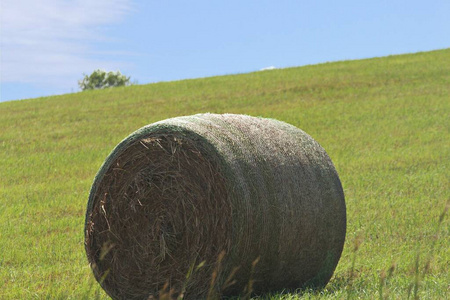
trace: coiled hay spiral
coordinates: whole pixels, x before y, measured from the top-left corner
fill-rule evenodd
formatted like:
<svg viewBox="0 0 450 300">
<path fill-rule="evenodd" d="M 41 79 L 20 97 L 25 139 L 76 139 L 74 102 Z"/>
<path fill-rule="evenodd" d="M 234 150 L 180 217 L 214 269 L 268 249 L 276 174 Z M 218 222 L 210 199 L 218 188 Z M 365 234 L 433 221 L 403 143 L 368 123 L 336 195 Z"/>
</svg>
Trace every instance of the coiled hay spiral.
<svg viewBox="0 0 450 300">
<path fill-rule="evenodd" d="M 85 228 L 85 244 L 87 256 L 96 278 L 113 299 L 141 299 L 156 298 L 164 291 L 171 290 L 173 296 L 184 295 L 184 299 L 199 299 L 214 295 L 238 295 L 250 289 L 257 293 L 307 287 L 322 287 L 329 281 L 341 255 L 345 237 L 346 216 L 343 190 L 334 166 L 323 148 L 308 135 L 295 127 L 276 120 L 229 114 L 201 114 L 165 120 L 143 127 L 122 141 L 107 158 L 94 180 L 87 208 Z"/>
</svg>

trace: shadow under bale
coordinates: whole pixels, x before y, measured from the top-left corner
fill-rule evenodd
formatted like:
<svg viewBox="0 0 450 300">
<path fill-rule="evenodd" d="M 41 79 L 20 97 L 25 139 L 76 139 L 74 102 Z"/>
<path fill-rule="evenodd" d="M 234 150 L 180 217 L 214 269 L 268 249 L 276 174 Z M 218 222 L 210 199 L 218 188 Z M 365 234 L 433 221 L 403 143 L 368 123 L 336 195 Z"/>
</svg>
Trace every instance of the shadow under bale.
<svg viewBox="0 0 450 300">
<path fill-rule="evenodd" d="M 170 291 L 174 297 L 183 295 L 185 299 L 238 295 L 252 290 L 256 293 L 306 287 L 322 287 L 329 281 L 340 257 L 344 243 L 346 222 L 344 197 L 340 181 L 332 163 L 322 147 L 304 132 L 288 124 L 274 120 L 238 115 L 202 114 L 165 120 L 142 128 L 121 142 L 108 157 L 97 175 L 91 190 L 86 214 L 85 233 L 86 252 L 95 276 L 107 293 L 114 299 L 147 299 L 152 296 L 157 299 L 162 291 Z"/>
</svg>

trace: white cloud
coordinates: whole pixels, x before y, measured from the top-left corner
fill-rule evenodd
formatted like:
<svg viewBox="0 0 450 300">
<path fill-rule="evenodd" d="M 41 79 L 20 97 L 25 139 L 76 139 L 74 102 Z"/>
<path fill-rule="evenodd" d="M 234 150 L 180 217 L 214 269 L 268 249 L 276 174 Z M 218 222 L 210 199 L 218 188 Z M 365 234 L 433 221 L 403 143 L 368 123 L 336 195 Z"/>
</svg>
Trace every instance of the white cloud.
<svg viewBox="0 0 450 300">
<path fill-rule="evenodd" d="M 99 45 L 113 42 L 105 34 L 105 27 L 122 21 L 131 10 L 131 0 L 77 0 L 71 1 L 63 0 L 2 0 L 1 7 L 1 82 L 18 82 L 49 86 L 56 85 L 68 85 L 72 88 L 83 72 L 89 72 L 96 68 L 113 69 L 126 65 L 126 63 L 107 58 L 117 53 L 98 50 Z M 98 59 L 99 55 L 105 59 Z"/>
<path fill-rule="evenodd" d="M 276 67 L 274 66 L 271 66 L 267 67 L 260 69 L 260 71 L 263 71 L 276 69 Z"/>
</svg>

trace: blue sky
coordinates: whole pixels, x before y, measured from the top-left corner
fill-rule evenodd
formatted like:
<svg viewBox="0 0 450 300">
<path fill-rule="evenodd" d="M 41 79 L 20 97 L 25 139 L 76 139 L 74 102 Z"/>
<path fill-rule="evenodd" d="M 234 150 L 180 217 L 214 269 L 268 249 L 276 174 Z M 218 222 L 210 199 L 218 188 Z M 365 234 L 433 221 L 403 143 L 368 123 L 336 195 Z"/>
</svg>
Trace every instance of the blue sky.
<svg viewBox="0 0 450 300">
<path fill-rule="evenodd" d="M 351 0 L 331 1 L 282 0 L 236 1 L 175 0 L 171 1 L 115 0 L 2 0 L 0 9 L 1 27 L 0 101 L 4 101 L 75 92 L 79 91 L 77 80 L 96 69 L 119 70 L 140 84 L 256 71 L 270 67 L 282 68 L 340 60 L 356 59 L 432 50 L 450 47 L 450 0 L 415 1 L 385 0 L 375 1 L 355 1 Z"/>
</svg>

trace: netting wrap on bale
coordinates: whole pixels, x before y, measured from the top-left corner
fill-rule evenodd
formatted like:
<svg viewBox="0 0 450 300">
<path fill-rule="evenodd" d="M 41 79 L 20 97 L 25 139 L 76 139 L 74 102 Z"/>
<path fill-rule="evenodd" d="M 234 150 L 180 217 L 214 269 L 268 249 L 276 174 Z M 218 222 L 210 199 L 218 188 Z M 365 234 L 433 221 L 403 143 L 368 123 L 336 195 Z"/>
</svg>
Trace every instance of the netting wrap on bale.
<svg viewBox="0 0 450 300">
<path fill-rule="evenodd" d="M 201 299 L 211 295 L 237 295 L 252 290 L 256 293 L 310 287 L 322 287 L 329 281 L 341 255 L 345 238 L 346 218 L 344 195 L 338 175 L 330 159 L 322 147 L 307 134 L 294 126 L 276 120 L 229 114 L 200 114 L 164 120 L 141 128 L 122 141 L 110 154 L 96 176 L 90 194 L 87 208 L 85 228 L 85 244 L 87 256 L 96 278 L 107 293 L 114 299 L 141 299 L 158 298 L 163 291 L 170 291 L 175 296 L 184 295 L 184 299 Z"/>
</svg>

